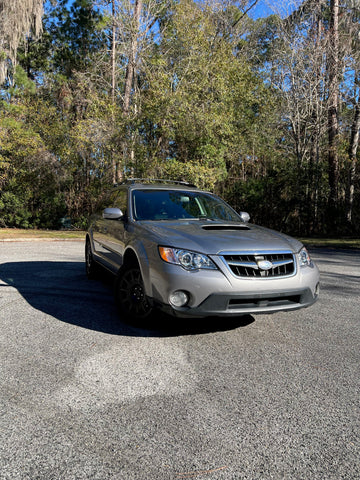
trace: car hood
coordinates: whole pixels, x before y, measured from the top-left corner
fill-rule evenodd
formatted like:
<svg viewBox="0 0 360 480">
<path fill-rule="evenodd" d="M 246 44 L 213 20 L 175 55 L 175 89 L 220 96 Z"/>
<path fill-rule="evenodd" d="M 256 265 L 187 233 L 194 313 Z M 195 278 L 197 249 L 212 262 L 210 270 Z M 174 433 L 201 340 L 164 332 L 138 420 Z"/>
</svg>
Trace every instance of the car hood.
<svg viewBox="0 0 360 480">
<path fill-rule="evenodd" d="M 284 234 L 262 227 L 252 224 L 246 224 L 228 222 L 227 224 L 212 221 L 194 220 L 196 221 L 163 221 L 159 222 L 149 221 L 138 222 L 139 225 L 147 231 L 159 245 L 169 246 L 177 248 L 187 249 L 212 255 L 221 254 L 227 252 L 236 252 L 240 251 L 255 252 L 274 251 L 283 250 L 295 252 L 299 251 L 303 245 L 300 242 Z"/>
</svg>

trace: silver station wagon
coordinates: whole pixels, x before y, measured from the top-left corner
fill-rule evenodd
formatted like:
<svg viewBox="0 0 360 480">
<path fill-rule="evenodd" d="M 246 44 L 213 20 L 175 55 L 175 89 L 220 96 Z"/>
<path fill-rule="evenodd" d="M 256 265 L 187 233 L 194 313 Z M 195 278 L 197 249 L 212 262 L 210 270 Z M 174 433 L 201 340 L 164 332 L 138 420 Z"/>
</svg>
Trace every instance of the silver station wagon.
<svg viewBox="0 0 360 480">
<path fill-rule="evenodd" d="M 319 293 L 319 272 L 305 248 L 299 241 L 284 234 L 249 223 L 249 215 L 244 212 L 237 213 L 218 196 L 182 182 L 152 181 L 133 179 L 118 186 L 105 197 L 98 213 L 93 216 L 86 238 L 86 269 L 89 279 L 94 277 L 102 266 L 115 274 L 115 297 L 121 313 L 128 318 L 141 319 L 148 317 L 156 308 L 173 315 L 183 317 L 230 316 L 288 311 L 310 306 L 316 301 Z"/>
</svg>

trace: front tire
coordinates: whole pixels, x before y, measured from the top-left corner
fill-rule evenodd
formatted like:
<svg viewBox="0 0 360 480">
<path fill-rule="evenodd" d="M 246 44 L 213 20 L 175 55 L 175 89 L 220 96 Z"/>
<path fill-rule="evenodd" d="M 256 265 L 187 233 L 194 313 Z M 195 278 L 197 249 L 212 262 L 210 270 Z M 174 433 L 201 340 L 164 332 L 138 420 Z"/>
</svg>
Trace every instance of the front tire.
<svg viewBox="0 0 360 480">
<path fill-rule="evenodd" d="M 142 320 L 148 318 L 152 313 L 153 309 L 146 296 L 145 293 L 144 285 L 140 269 L 136 266 L 125 268 L 120 272 L 115 285 L 115 297 L 120 313 L 131 320 Z"/>
<path fill-rule="evenodd" d="M 91 246 L 89 237 L 86 239 L 85 252 L 85 260 L 86 274 L 89 280 L 90 279 L 96 279 L 98 276 L 99 272 L 99 268 L 93 257 Z"/>
</svg>

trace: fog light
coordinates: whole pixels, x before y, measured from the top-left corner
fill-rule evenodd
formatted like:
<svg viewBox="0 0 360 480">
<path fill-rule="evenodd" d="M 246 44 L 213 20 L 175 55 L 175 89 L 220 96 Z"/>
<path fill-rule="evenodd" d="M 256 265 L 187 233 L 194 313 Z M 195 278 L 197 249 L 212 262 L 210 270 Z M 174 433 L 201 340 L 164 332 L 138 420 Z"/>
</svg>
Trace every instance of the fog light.
<svg viewBox="0 0 360 480">
<path fill-rule="evenodd" d="M 182 291 L 176 291 L 169 295 L 169 303 L 175 307 L 181 307 L 185 306 L 188 302 L 189 300 L 189 296 L 186 292 Z"/>
</svg>

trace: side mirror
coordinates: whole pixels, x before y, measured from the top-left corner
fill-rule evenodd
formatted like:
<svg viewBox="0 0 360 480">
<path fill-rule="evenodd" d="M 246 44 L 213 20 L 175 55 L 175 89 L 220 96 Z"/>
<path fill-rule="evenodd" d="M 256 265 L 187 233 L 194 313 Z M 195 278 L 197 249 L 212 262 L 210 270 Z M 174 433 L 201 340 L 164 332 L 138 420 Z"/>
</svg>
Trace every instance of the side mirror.
<svg viewBox="0 0 360 480">
<path fill-rule="evenodd" d="M 118 208 L 105 208 L 102 215 L 104 219 L 117 220 L 123 217 L 123 215 L 122 211 Z"/>
<path fill-rule="evenodd" d="M 240 217 L 242 221 L 242 222 L 247 223 L 249 222 L 250 218 L 250 217 L 249 213 L 245 212 L 239 212 Z"/>
</svg>

